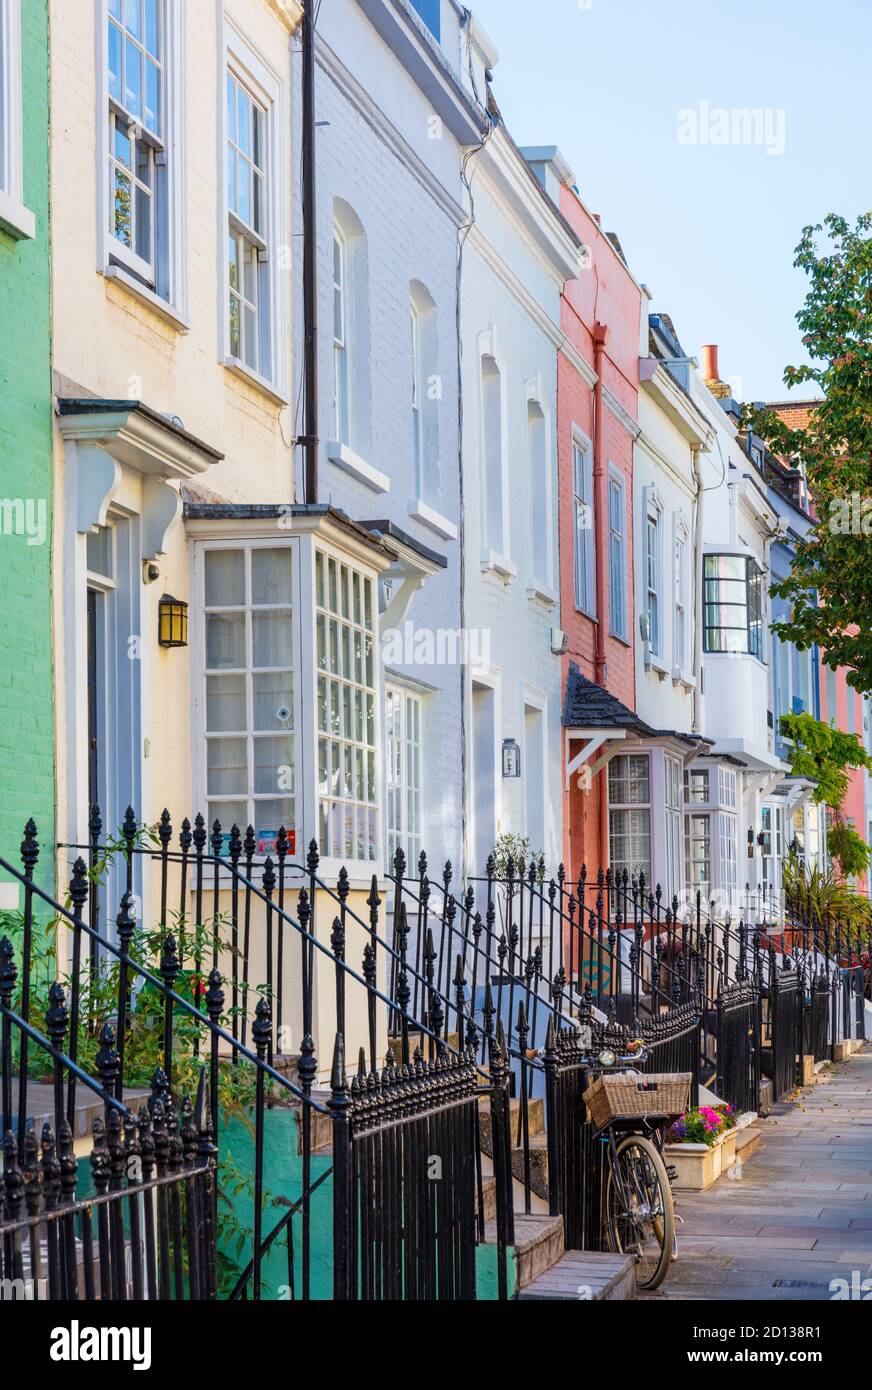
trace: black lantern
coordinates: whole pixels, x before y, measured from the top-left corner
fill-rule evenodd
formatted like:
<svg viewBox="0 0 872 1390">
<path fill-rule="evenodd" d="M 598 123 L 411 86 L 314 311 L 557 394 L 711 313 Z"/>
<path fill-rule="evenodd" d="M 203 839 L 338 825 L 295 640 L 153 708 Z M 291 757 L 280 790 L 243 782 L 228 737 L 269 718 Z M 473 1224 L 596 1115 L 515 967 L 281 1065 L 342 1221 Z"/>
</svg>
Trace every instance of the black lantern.
<svg viewBox="0 0 872 1390">
<path fill-rule="evenodd" d="M 503 739 L 502 750 L 502 778 L 521 778 L 521 753 L 519 743 L 514 739 Z"/>
<path fill-rule="evenodd" d="M 188 643 L 188 604 L 165 593 L 158 602 L 158 641 L 160 646 L 164 648 L 186 647 Z"/>
<path fill-rule="evenodd" d="M 755 836 L 753 828 L 749 826 L 748 833 L 748 858 L 750 859 L 754 857 Z"/>
</svg>

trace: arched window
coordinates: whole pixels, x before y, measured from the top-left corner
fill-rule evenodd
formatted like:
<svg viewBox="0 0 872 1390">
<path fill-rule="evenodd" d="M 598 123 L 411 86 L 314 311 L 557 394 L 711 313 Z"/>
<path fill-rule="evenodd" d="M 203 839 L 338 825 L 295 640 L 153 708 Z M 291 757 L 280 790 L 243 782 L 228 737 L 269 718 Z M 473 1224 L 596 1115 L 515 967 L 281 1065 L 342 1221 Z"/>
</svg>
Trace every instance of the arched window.
<svg viewBox="0 0 872 1390">
<path fill-rule="evenodd" d="M 439 469 L 439 409 L 441 394 L 437 357 L 438 347 L 435 303 L 424 285 L 416 280 L 410 285 L 411 367 L 411 408 L 416 497 L 431 507 L 439 507 L 441 487 Z"/>
<path fill-rule="evenodd" d="M 487 353 L 481 357 L 482 444 L 482 461 L 484 540 L 485 548 L 498 554 L 505 553 L 503 501 L 503 421 L 501 372 L 495 358 Z"/>
<path fill-rule="evenodd" d="M 364 456 L 368 453 L 371 437 L 371 391 L 369 361 L 369 297 L 367 243 L 362 225 L 351 207 L 340 199 L 334 201 L 333 256 L 333 344 L 335 441 Z"/>
<path fill-rule="evenodd" d="M 527 399 L 527 439 L 530 505 L 530 578 L 547 587 L 550 582 L 549 539 L 549 500 L 550 494 L 548 470 L 547 427 L 545 415 L 539 402 L 534 399 Z"/>
</svg>

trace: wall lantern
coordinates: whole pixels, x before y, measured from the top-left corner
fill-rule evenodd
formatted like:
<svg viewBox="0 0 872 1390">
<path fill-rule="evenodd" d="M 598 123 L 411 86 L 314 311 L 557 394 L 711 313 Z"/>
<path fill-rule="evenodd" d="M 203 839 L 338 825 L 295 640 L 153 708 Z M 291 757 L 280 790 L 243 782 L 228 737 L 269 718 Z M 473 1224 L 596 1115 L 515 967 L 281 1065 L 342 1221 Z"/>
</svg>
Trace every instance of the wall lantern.
<svg viewBox="0 0 872 1390">
<path fill-rule="evenodd" d="M 502 746 L 502 778 L 521 778 L 521 754 L 520 747 L 517 741 L 513 739 L 504 739 Z"/>
<path fill-rule="evenodd" d="M 749 826 L 748 833 L 748 858 L 750 859 L 754 857 L 755 849 L 755 836 L 753 828 Z"/>
<path fill-rule="evenodd" d="M 165 593 L 158 602 L 158 643 L 163 648 L 187 647 L 188 643 L 188 604 Z"/>
</svg>

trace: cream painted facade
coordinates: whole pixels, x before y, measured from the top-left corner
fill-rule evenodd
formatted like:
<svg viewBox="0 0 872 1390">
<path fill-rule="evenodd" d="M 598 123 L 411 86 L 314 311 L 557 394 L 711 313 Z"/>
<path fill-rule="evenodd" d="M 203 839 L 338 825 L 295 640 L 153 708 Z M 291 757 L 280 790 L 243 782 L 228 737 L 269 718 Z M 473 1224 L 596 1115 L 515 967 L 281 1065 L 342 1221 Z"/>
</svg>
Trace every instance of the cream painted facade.
<svg viewBox="0 0 872 1390">
<path fill-rule="evenodd" d="M 147 32 L 130 32 L 117 0 L 87 5 L 58 0 L 51 5 L 51 162 L 56 256 L 53 264 L 55 509 L 53 605 L 58 752 L 58 842 L 85 846 L 91 802 L 101 805 L 104 838 L 116 834 L 128 803 L 141 823 L 154 825 L 166 806 L 177 836 L 183 817 L 221 815 L 224 830 L 253 821 L 259 838 L 286 822 L 294 836 L 290 860 L 302 861 L 323 816 L 353 853 L 322 857 L 322 875 L 334 883 L 340 857 L 352 863 L 352 907 L 369 920 L 363 890 L 382 861 L 379 790 L 353 809 L 317 797 L 320 717 L 315 675 L 322 632 L 342 640 L 341 597 L 329 598 L 334 577 L 355 607 L 354 637 L 362 652 L 377 643 L 379 576 L 396 557 L 381 541 L 329 509 L 294 506 L 294 409 L 300 371 L 292 359 L 292 294 L 297 246 L 291 226 L 300 170 L 291 131 L 300 63 L 296 31 L 302 11 L 292 0 L 165 0 L 161 30 L 150 39 L 160 61 L 158 116 L 146 86 L 154 65 Z M 238 728 L 221 717 L 221 702 L 234 697 L 247 702 L 247 786 L 229 787 L 244 738 L 228 738 L 226 761 L 207 767 L 206 729 Z M 167 649 L 158 644 L 158 603 L 165 594 L 189 604 L 188 646 Z M 151 212 L 113 196 L 127 150 L 147 168 Z M 228 243 L 232 235 L 244 262 L 250 245 L 254 289 L 240 275 L 240 339 L 233 337 Z M 206 591 L 238 571 L 246 614 L 231 611 L 239 596 L 210 599 L 226 608 L 213 638 L 207 634 Z M 295 1050 L 300 1041 L 298 949 L 285 952 L 286 1018 Z M 337 1021 L 327 990 L 313 1022 L 317 1056 L 328 1065 Z M 157 895 L 154 876 L 136 872 L 141 921 L 153 921 Z M 109 875 L 103 912 L 113 921 L 124 885 L 120 866 Z M 379 720 L 376 716 L 361 767 L 379 768 Z M 368 684 L 376 712 L 381 707 L 381 672 L 375 649 Z M 251 979 L 264 980 L 263 941 L 254 934 Z M 245 676 L 208 677 L 207 668 L 242 665 Z M 62 849 L 57 872 L 67 882 L 74 851 Z M 247 301 L 258 309 L 253 337 L 245 337 Z M 151 260 L 140 254 L 139 232 L 151 229 Z M 361 959 L 350 928 L 349 959 L 357 970 Z M 363 998 L 359 989 L 348 997 L 350 1022 Z M 291 668 L 258 677 L 256 666 Z M 218 649 L 242 641 L 229 661 Z M 299 878 L 284 903 L 293 911 Z"/>
</svg>

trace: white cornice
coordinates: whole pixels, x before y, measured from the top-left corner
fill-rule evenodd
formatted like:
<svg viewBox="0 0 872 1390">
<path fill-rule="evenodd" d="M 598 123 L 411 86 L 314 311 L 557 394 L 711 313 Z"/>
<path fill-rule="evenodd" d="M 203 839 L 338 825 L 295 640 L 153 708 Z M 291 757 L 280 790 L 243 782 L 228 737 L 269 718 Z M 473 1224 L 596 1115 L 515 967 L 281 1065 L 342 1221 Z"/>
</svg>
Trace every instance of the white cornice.
<svg viewBox="0 0 872 1390">
<path fill-rule="evenodd" d="M 667 415 L 673 424 L 687 441 L 707 450 L 713 447 L 713 431 L 694 402 L 680 387 L 668 371 L 655 358 L 641 358 L 640 363 L 640 387 Z"/>
<path fill-rule="evenodd" d="M 392 152 L 430 195 L 457 227 L 464 225 L 467 219 L 462 207 L 414 151 L 324 40 L 319 39 L 317 45 L 317 59 L 319 65 L 346 99 Z"/>
<path fill-rule="evenodd" d="M 618 421 L 634 441 L 638 438 L 641 432 L 641 428 L 608 388 L 603 385 L 603 401 L 610 412 Z"/>
<path fill-rule="evenodd" d="M 99 412 L 61 415 L 58 420 L 59 429 L 65 440 L 85 443 L 103 448 L 122 464 L 142 475 L 183 480 L 198 476 L 221 457 L 213 451 L 198 447 L 195 442 L 130 406 L 123 406 Z"/>
<path fill-rule="evenodd" d="M 475 175 L 484 179 L 499 194 L 511 217 L 536 247 L 548 266 L 552 275 L 561 282 L 578 277 L 582 270 L 582 248 L 579 241 L 564 222 L 558 211 L 546 198 L 525 161 L 500 126 L 496 126 L 490 138 L 479 156 Z"/>
</svg>

